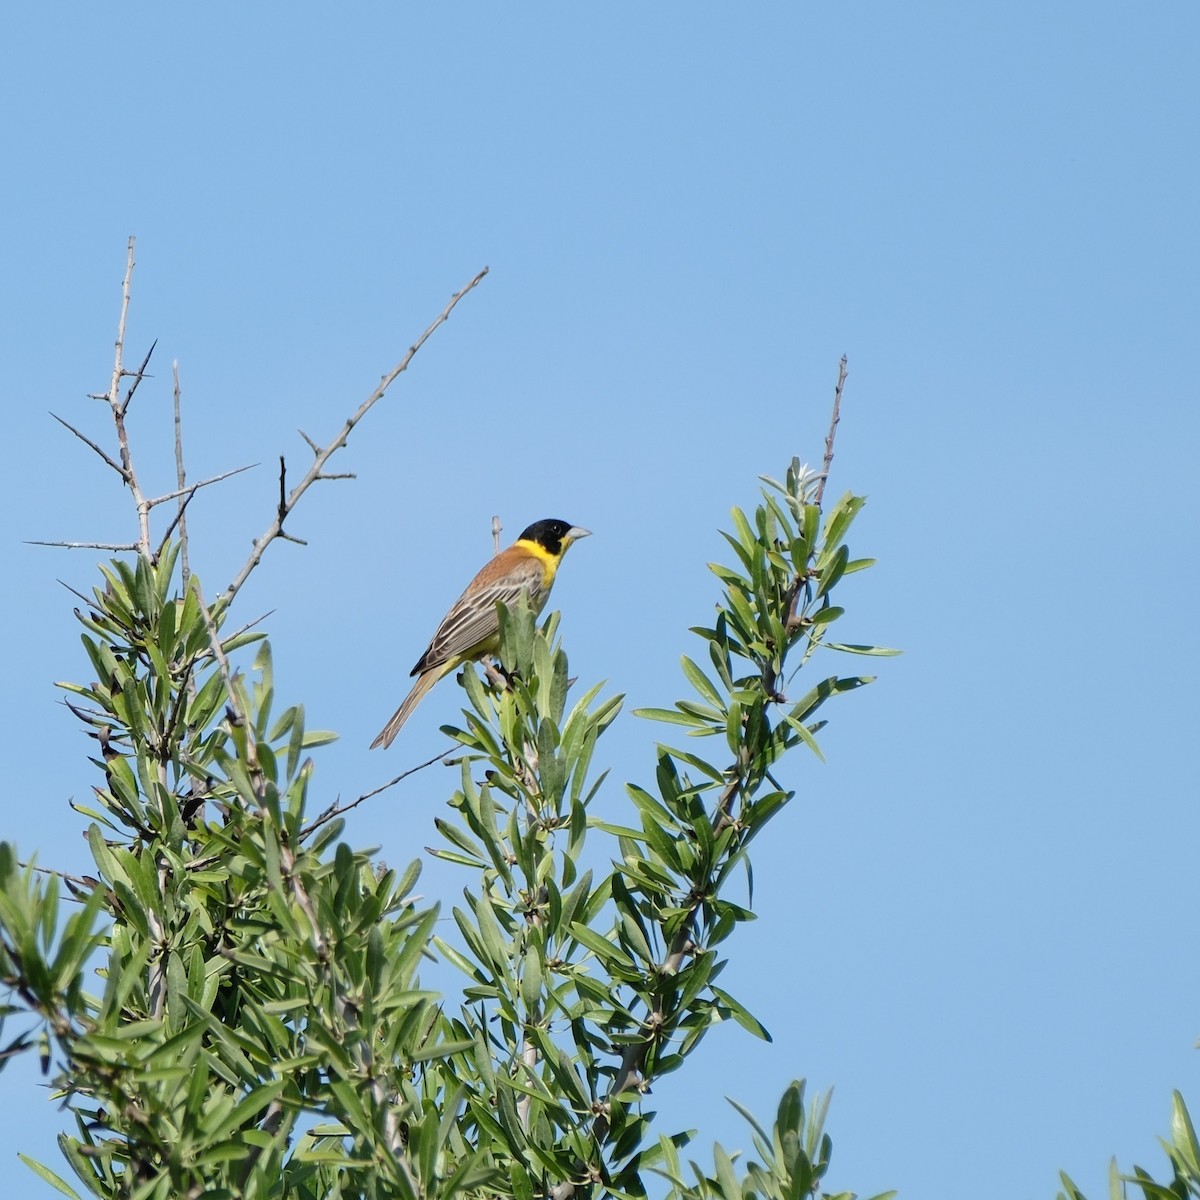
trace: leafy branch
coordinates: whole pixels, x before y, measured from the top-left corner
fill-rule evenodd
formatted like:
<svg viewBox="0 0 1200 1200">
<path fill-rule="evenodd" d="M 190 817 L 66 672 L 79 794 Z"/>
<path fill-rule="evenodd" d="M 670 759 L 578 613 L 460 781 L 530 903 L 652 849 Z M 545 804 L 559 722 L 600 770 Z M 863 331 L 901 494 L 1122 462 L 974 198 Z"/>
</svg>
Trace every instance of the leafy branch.
<svg viewBox="0 0 1200 1200">
<path fill-rule="evenodd" d="M 0 844 L 0 975 L 11 996 L 0 1018 L 26 1022 L 0 1060 L 37 1048 L 75 1127 L 59 1144 L 76 1177 L 98 1197 L 362 1197 L 425 1200 L 644 1195 L 650 1171 L 667 1179 L 672 1200 L 759 1195 L 789 1198 L 818 1189 L 830 1162 L 823 1101 L 806 1113 L 800 1083 L 787 1090 L 771 1134 L 754 1124 L 757 1160 L 741 1174 L 718 1146 L 713 1174 L 679 1172 L 685 1134 L 660 1135 L 642 1102 L 658 1077 L 683 1067 L 709 1028 L 732 1019 L 760 1038 L 768 1035 L 746 1005 L 719 987 L 721 945 L 751 916 L 750 844 L 795 796 L 778 779 L 783 757 L 803 747 L 818 754 L 819 708 L 871 678 L 829 673 L 791 697 L 793 681 L 826 648 L 876 656 L 890 651 L 829 641 L 835 588 L 871 560 L 850 558 L 845 538 L 864 501 L 850 494 L 822 511 L 845 370 L 843 359 L 822 472 L 791 464 L 782 483 L 769 480 L 752 515 L 734 508 L 714 616 L 694 630 L 704 650 L 682 660 L 687 698 L 639 713 L 688 737 L 688 749 L 657 745 L 653 785 L 628 784 L 626 824 L 594 812 L 608 774 L 591 772 L 599 741 L 622 708 L 597 685 L 576 696 L 555 613 L 540 628 L 525 605 L 501 613 L 500 672 L 462 671 L 466 707 L 450 748 L 350 801 L 313 801 L 314 753 L 335 735 L 307 727 L 302 705 L 281 706 L 270 647 L 256 620 L 233 627 L 236 596 L 274 540 L 298 540 L 284 526 L 312 483 L 346 476 L 328 469 L 332 457 L 484 271 L 462 288 L 326 445 L 303 435 L 314 460 L 291 487 L 282 457 L 275 515 L 228 586 L 207 596 L 188 559 L 186 508 L 199 491 L 228 475 L 187 484 L 178 369 L 173 370 L 175 488 L 148 498 L 140 486 L 126 421 L 154 347 L 131 372 L 122 365 L 134 262 L 130 239 L 109 404 L 116 452 L 66 423 L 117 474 L 133 496 L 138 530 L 76 609 L 90 678 L 60 685 L 91 740 L 96 779 L 89 802 L 78 804 L 96 873 L 74 878 L 22 864 Z M 348 812 L 407 776 L 442 762 L 457 780 L 433 853 L 470 874 L 448 923 L 414 896 L 419 864 L 395 872 L 341 840 Z M 461 992 L 445 999 L 424 986 L 420 968 L 436 954 L 464 975 Z M 24 1161 L 61 1195 L 77 1193 L 44 1164 Z M 59 886 L 80 903 L 59 929 Z M 162 506 L 175 509 L 164 531 L 151 528 Z M 99 994 L 83 985 L 95 967 Z"/>
</svg>

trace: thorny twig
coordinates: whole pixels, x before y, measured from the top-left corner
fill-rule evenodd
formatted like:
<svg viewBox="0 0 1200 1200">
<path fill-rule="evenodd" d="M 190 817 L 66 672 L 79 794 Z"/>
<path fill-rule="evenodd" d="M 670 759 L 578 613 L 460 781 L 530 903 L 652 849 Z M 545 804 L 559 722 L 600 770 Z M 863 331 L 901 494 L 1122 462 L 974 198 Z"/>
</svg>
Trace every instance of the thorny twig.
<svg viewBox="0 0 1200 1200">
<path fill-rule="evenodd" d="M 146 354 L 140 366 L 136 371 L 132 372 L 133 380 L 120 407 L 119 413 L 120 417 L 124 418 L 134 394 L 145 376 L 145 371 L 151 357 L 157 345 L 157 339 L 154 340 Z"/>
<path fill-rule="evenodd" d="M 603 1109 L 596 1117 L 592 1129 L 597 1146 L 603 1146 L 611 1128 L 610 1106 L 623 1094 L 640 1092 L 645 1086 L 643 1072 L 646 1060 L 666 1016 L 662 990 L 656 994 L 653 1010 L 647 1013 L 642 1022 L 643 1035 L 635 1041 L 626 1044 Z M 673 980 L 696 948 L 692 935 L 700 905 L 699 898 L 689 898 L 690 909 L 673 938 L 666 956 L 655 970 L 656 977 L 663 980 Z M 847 373 L 848 359 L 844 355 L 840 361 L 830 426 L 825 442 L 825 452 L 819 484 L 814 496 L 815 503 L 820 505 L 833 458 L 835 433 L 840 419 L 840 404 Z M 729 781 L 716 800 L 711 820 L 714 830 L 719 831 L 731 824 L 730 807 L 745 782 L 742 770 L 736 765 L 730 771 Z M 552 1200 L 572 1200 L 579 1188 L 573 1180 L 566 1180 L 549 1190 Z M 788 607 L 794 610 L 802 590 L 798 580 Z M 768 695 L 773 691 L 774 683 L 764 673 L 763 686 Z M 794 612 L 788 615 L 790 628 Z"/>
<path fill-rule="evenodd" d="M 848 372 L 848 358 L 844 354 L 840 360 L 829 429 L 825 441 L 825 454 L 817 488 L 814 494 L 814 503 L 820 507 L 834 455 L 834 442 L 840 419 L 840 406 L 844 387 Z M 787 607 L 786 628 L 790 632 L 803 624 L 800 614 L 801 604 L 808 592 L 808 578 L 798 578 L 793 582 L 792 592 Z"/>
<path fill-rule="evenodd" d="M 127 474 L 124 468 L 107 454 L 100 446 L 85 435 L 74 426 L 51 411 L 52 418 L 58 422 L 92 449 L 104 462 L 121 476 L 123 482 L 127 480 Z"/>
<path fill-rule="evenodd" d="M 820 480 L 814 498 L 816 505 L 821 504 L 834 453 L 833 449 L 836 430 L 840 420 L 840 406 L 844 384 L 847 376 L 848 359 L 844 354 L 840 360 L 838 377 L 835 389 L 833 406 L 829 430 L 825 440 L 825 452 Z"/>
<path fill-rule="evenodd" d="M 151 558 L 149 520 L 149 509 L 146 505 L 133 465 L 125 420 L 128 405 L 145 372 L 153 346 L 137 372 L 128 372 L 124 366 L 124 352 L 126 328 L 131 294 L 131 281 L 135 263 L 135 237 L 128 238 L 126 268 L 122 286 L 122 303 L 114 354 L 114 365 L 108 392 L 100 398 L 107 402 L 113 415 L 120 455 L 121 473 L 134 499 L 138 515 L 139 536 L 136 548 L 141 555 L 147 559 Z M 132 374 L 135 378 L 124 401 L 120 397 L 121 380 Z"/>
<path fill-rule="evenodd" d="M 180 537 L 181 581 L 183 588 L 187 587 L 190 574 L 186 517 L 186 508 L 195 493 L 183 494 L 186 483 L 186 474 L 183 452 L 181 416 L 181 391 L 178 359 L 172 362 L 173 390 L 174 442 L 176 469 L 176 480 L 179 491 L 179 501 L 175 518 L 171 526 L 178 525 Z M 163 543 L 170 535 L 171 527 L 164 536 Z"/>
<path fill-rule="evenodd" d="M 344 805 L 334 802 L 316 818 L 301 829 L 297 839 L 303 841 L 319 828 L 340 815 L 351 810 L 367 800 L 394 786 L 406 778 L 438 762 L 449 765 L 453 762 L 448 756 L 454 752 L 452 747 L 417 765 L 407 769 L 386 783 L 361 795 L 354 800 Z"/>
<path fill-rule="evenodd" d="M 80 542 L 42 540 L 28 540 L 24 544 L 69 549 L 88 549 L 112 552 L 127 552 L 138 551 L 140 547 L 139 543 L 114 543 Z"/>
<path fill-rule="evenodd" d="M 270 543 L 283 535 L 283 522 L 307 489 L 320 479 L 329 478 L 323 469 L 331 457 L 345 445 L 350 433 L 371 408 L 381 399 L 398 376 L 406 370 L 415 355 L 439 326 L 446 322 L 459 301 L 478 285 L 489 271 L 486 266 L 458 292 L 454 294 L 444 309 L 412 345 L 397 365 L 385 376 L 328 444 L 320 448 L 307 436 L 303 435 L 314 452 L 314 460 L 304 476 L 281 501 L 274 520 L 254 543 L 249 557 L 227 587 L 224 596 L 226 601 L 232 600 L 261 560 Z"/>
<path fill-rule="evenodd" d="M 259 464 L 249 464 L 241 467 L 230 469 L 192 484 L 183 486 L 163 495 L 149 499 L 145 501 L 147 507 L 152 508 L 172 500 L 178 500 L 189 499 L 197 491 L 252 469 Z"/>
<path fill-rule="evenodd" d="M 308 545 L 305 540 L 294 536 L 284 531 L 282 527 L 288 511 L 286 484 L 286 463 L 284 455 L 279 455 L 280 468 L 279 475 L 279 500 L 277 508 L 277 520 L 279 527 L 278 536 L 284 540 L 301 545 Z"/>
</svg>

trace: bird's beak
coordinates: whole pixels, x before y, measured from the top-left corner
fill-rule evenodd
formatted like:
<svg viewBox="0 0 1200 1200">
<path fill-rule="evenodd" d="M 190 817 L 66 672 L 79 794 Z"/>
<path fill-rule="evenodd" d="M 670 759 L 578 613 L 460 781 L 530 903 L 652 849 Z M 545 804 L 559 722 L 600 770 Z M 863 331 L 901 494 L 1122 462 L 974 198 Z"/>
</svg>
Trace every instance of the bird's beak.
<svg viewBox="0 0 1200 1200">
<path fill-rule="evenodd" d="M 565 537 L 570 543 L 581 538 L 591 535 L 591 531 L 581 527 L 573 526 L 565 533 Z"/>
</svg>

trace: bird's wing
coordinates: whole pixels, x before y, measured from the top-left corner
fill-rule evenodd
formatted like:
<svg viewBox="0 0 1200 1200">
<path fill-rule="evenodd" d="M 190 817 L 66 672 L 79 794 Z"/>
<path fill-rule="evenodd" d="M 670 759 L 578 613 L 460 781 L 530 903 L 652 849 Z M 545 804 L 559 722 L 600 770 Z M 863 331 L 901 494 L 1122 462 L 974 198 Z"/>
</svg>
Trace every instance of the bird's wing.
<svg viewBox="0 0 1200 1200">
<path fill-rule="evenodd" d="M 514 607 L 523 591 L 527 595 L 532 606 L 537 609 L 543 585 L 544 570 L 540 561 L 531 558 L 514 565 L 494 580 L 477 579 L 452 606 L 435 633 L 427 650 L 413 669 L 413 675 L 428 671 L 460 657 L 468 658 L 497 635 L 499 626 L 496 604 L 501 601 L 508 608 Z"/>
</svg>

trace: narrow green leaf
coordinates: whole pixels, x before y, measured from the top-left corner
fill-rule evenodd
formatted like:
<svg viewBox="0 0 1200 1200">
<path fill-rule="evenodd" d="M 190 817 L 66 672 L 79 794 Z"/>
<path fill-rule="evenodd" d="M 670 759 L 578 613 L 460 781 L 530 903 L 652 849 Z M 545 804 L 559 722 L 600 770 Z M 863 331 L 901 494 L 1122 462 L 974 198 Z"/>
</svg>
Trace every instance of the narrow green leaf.
<svg viewBox="0 0 1200 1200">
<path fill-rule="evenodd" d="M 827 649 L 862 655 L 885 656 L 896 656 L 902 654 L 902 650 L 867 645 L 838 643 L 823 641 L 822 646 Z"/>
<path fill-rule="evenodd" d="M 711 990 L 724 1006 L 728 1008 L 736 1021 L 755 1036 L 766 1042 L 772 1042 L 772 1038 L 768 1030 L 742 1005 L 729 994 L 716 986 L 712 986 Z"/>
<path fill-rule="evenodd" d="M 826 524 L 824 538 L 826 552 L 830 551 L 840 545 L 852 522 L 865 503 L 866 497 L 855 496 L 848 492 L 837 502 Z"/>
<path fill-rule="evenodd" d="M 723 709 L 724 702 L 719 690 L 692 659 L 685 655 L 681 659 L 681 663 L 685 676 L 701 696 L 717 709 Z"/>
<path fill-rule="evenodd" d="M 23 1153 L 18 1152 L 17 1157 L 46 1183 L 52 1187 L 61 1194 L 75 1200 L 80 1200 L 79 1195 L 59 1177 L 42 1164 Z"/>
<path fill-rule="evenodd" d="M 804 723 L 795 719 L 789 714 L 785 714 L 784 719 L 789 727 L 793 729 L 818 758 L 821 762 L 825 762 L 824 757 L 813 735 Z"/>
<path fill-rule="evenodd" d="M 703 721 L 689 714 L 673 710 L 658 708 L 638 708 L 632 710 L 633 715 L 638 718 L 685 726 L 690 728 L 702 725 Z"/>
</svg>

